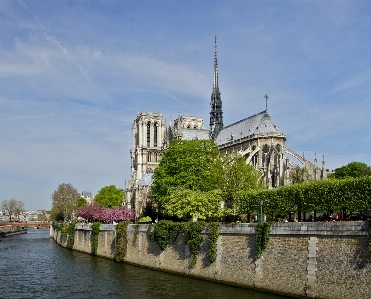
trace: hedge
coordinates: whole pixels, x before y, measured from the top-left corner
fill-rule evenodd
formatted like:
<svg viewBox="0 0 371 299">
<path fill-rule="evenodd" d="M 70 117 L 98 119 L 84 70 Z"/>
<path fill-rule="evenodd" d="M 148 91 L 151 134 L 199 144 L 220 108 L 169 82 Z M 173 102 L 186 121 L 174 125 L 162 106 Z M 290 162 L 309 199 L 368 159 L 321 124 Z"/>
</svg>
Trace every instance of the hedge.
<svg viewBox="0 0 371 299">
<path fill-rule="evenodd" d="M 254 213 L 259 213 L 261 200 L 263 200 L 264 213 L 268 215 L 274 214 L 279 215 L 286 215 L 294 211 L 309 212 L 313 211 L 326 212 L 333 210 L 362 211 L 371 208 L 371 175 L 358 178 L 349 178 L 341 180 L 335 179 L 330 179 L 286 186 L 276 189 L 251 192 L 241 192 L 237 193 L 235 200 L 238 203 L 239 213 L 243 214 Z"/>
</svg>

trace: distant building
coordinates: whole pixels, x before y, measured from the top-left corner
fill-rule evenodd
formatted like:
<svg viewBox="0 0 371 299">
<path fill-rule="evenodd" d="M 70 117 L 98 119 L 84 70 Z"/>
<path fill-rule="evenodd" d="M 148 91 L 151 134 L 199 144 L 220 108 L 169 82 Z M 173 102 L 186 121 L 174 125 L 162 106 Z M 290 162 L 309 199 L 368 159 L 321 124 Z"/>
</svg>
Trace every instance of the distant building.
<svg viewBox="0 0 371 299">
<path fill-rule="evenodd" d="M 238 152 L 246 159 L 246 163 L 251 165 L 261 172 L 268 188 L 276 188 L 290 183 L 287 179 L 291 169 L 297 166 L 288 158 L 291 156 L 298 160 L 302 167 L 305 167 L 315 180 L 327 177 L 324 158 L 321 167 L 317 166 L 316 156 L 313 163 L 291 150 L 285 145 L 286 135 L 273 120 L 268 113 L 268 96 L 265 94 L 266 104 L 266 109 L 263 111 L 224 127 L 221 95 L 219 90 L 218 79 L 218 65 L 215 41 L 214 64 L 214 79 L 210 105 L 211 107 L 209 129 L 205 128 L 202 118 L 191 116 L 178 116 L 173 125 L 171 119 L 168 129 L 161 113 L 142 112 L 137 114 L 132 127 L 133 137 L 133 145 L 130 152 L 131 158 L 131 177 L 128 183 L 126 205 L 135 209 L 137 216 L 141 215 L 145 207 L 152 204 L 151 199 L 151 191 L 152 177 L 154 170 L 158 165 L 164 151 L 173 139 L 193 140 L 202 139 L 211 139 L 215 141 L 221 153 L 227 153 Z"/>
<path fill-rule="evenodd" d="M 93 196 L 91 191 L 90 190 L 88 191 L 84 191 L 81 193 L 81 197 L 85 198 L 88 204 L 92 204 L 94 200 L 94 196 Z"/>
</svg>

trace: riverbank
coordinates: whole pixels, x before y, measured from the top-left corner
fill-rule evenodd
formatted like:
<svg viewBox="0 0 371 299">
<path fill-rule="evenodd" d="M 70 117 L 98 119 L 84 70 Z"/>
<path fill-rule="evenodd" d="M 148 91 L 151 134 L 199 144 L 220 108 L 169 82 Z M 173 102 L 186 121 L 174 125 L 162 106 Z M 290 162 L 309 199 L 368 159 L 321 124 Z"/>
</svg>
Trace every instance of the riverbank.
<svg viewBox="0 0 371 299">
<path fill-rule="evenodd" d="M 220 225 L 217 243 L 216 262 L 210 263 L 208 255 L 210 246 L 207 235 L 207 231 L 202 231 L 203 241 L 197 261 L 193 269 L 190 265 L 190 249 L 182 234 L 163 251 L 154 241 L 148 240 L 147 233 L 148 225 L 129 225 L 127 229 L 126 255 L 124 262 L 155 269 L 239 286 L 298 298 L 320 298 L 324 299 L 339 298 L 350 299 L 367 298 L 371 292 L 370 229 L 367 222 L 330 222 L 326 223 L 288 223 L 274 224 L 270 233 L 268 245 L 261 258 L 257 259 L 256 238 L 256 224 Z M 116 236 L 115 225 L 102 225 L 98 238 L 97 255 L 112 259 L 116 257 Z M 91 238 L 91 225 L 76 225 L 75 229 L 73 250 L 93 254 Z M 50 235 L 59 244 L 67 248 L 69 238 L 63 237 L 60 232 L 51 228 Z"/>
<path fill-rule="evenodd" d="M 0 226 L 0 234 L 3 238 L 4 237 L 21 234 L 27 233 L 27 229 L 24 228 L 20 226 L 8 225 L 4 226 Z"/>
</svg>

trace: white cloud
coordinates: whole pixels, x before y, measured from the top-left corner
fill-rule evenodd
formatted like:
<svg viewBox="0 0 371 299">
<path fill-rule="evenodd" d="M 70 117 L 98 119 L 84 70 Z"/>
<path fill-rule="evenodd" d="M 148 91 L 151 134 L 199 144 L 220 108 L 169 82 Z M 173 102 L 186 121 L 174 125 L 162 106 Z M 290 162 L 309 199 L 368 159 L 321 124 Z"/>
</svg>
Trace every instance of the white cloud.
<svg viewBox="0 0 371 299">
<path fill-rule="evenodd" d="M 368 88 L 371 84 L 371 70 L 370 70 L 363 73 L 347 79 L 342 82 L 339 82 L 334 88 L 333 93 L 336 93 L 345 90 L 351 89 L 364 85 L 368 82 Z"/>
</svg>

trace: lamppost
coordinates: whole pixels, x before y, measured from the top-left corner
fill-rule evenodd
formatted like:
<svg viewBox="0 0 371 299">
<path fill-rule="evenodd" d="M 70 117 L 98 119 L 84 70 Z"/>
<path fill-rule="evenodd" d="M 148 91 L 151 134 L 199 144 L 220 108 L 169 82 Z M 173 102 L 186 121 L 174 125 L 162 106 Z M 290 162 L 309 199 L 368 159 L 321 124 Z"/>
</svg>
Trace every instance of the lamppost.
<svg viewBox="0 0 371 299">
<path fill-rule="evenodd" d="M 261 212 L 260 217 L 260 222 L 263 222 L 263 200 L 261 200 L 260 203 Z"/>
</svg>

